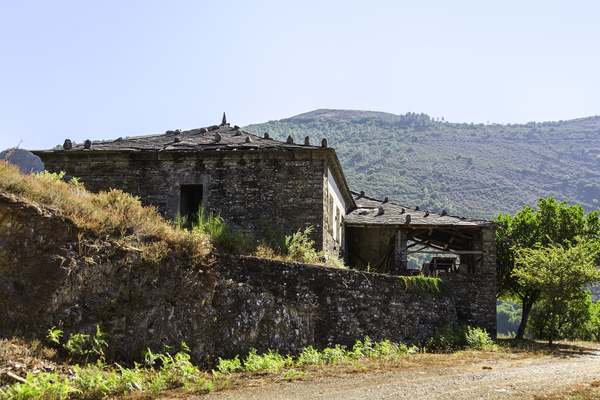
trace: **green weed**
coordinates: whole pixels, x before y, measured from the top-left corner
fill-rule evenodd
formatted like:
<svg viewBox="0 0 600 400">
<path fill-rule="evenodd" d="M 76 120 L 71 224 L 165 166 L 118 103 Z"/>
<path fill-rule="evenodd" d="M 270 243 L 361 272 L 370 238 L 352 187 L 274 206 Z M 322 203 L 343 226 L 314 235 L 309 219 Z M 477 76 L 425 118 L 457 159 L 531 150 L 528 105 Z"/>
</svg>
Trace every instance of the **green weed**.
<svg viewBox="0 0 600 400">
<path fill-rule="evenodd" d="M 108 338 L 108 334 L 101 332 L 99 325 L 96 325 L 96 334 L 90 338 L 90 335 L 80 334 L 71 334 L 69 340 L 64 345 L 65 349 L 74 356 L 78 356 L 80 357 L 90 355 L 98 356 L 99 357 L 104 355 L 104 350 L 108 345 L 106 341 Z M 50 329 L 48 333 L 50 336 Z"/>
<path fill-rule="evenodd" d="M 445 298 L 447 297 L 454 298 L 454 283 L 450 281 L 446 281 L 439 278 L 420 277 L 416 276 L 412 277 L 406 276 L 397 276 L 397 283 L 403 286 L 405 290 L 415 293 L 418 296 L 423 296 L 430 295 L 437 298 Z"/>
<path fill-rule="evenodd" d="M 320 352 L 311 345 L 303 349 L 298 358 L 296 362 L 297 365 L 319 365 L 323 361 L 321 352 Z"/>
<path fill-rule="evenodd" d="M 236 355 L 234 359 L 230 360 L 225 360 L 219 357 L 219 362 L 217 366 L 218 369 L 221 373 L 228 374 L 242 370 L 242 367 L 241 362 L 239 358 L 239 355 Z"/>
<path fill-rule="evenodd" d="M 288 364 L 288 359 L 270 350 L 266 353 L 261 355 L 256 354 L 256 349 L 252 349 L 248 355 L 244 360 L 244 370 L 253 372 L 260 371 L 265 371 L 277 373 L 280 368 Z"/>
<path fill-rule="evenodd" d="M 46 337 L 47 341 L 53 343 L 60 344 L 60 338 L 62 337 L 63 331 L 54 326 L 48 330 Z"/>
<path fill-rule="evenodd" d="M 481 349 L 495 346 L 494 345 L 486 330 L 478 327 L 473 328 L 467 325 L 461 325 L 455 330 L 451 324 L 447 324 L 442 331 L 437 332 L 435 336 L 426 342 L 425 349 L 433 351 L 453 351 L 463 349 Z"/>
</svg>

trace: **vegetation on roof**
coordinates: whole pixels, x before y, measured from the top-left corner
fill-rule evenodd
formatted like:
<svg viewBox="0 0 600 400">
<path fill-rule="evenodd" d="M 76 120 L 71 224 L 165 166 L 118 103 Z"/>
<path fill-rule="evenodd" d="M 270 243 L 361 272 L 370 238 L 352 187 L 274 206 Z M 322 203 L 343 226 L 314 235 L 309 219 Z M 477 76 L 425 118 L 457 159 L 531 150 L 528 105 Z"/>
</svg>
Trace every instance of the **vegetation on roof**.
<svg viewBox="0 0 600 400">
<path fill-rule="evenodd" d="M 436 298 L 454 298 L 454 283 L 450 281 L 446 281 L 439 278 L 415 276 L 414 277 L 406 276 L 397 276 L 397 283 L 405 290 L 413 293 L 419 296 L 423 296 L 430 295 Z"/>
</svg>

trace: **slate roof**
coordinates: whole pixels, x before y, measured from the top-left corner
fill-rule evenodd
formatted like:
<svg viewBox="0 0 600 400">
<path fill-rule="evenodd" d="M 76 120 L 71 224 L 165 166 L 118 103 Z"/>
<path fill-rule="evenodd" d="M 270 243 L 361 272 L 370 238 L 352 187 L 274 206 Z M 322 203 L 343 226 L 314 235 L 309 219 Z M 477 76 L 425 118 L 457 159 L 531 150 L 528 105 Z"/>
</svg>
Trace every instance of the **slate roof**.
<svg viewBox="0 0 600 400">
<path fill-rule="evenodd" d="M 420 226 L 447 226 L 470 227 L 495 226 L 495 223 L 485 220 L 479 220 L 447 215 L 438 214 L 424 210 L 419 210 L 389 202 L 375 199 L 368 197 L 363 194 L 352 191 L 352 195 L 355 201 L 357 208 L 347 215 L 346 222 L 346 226 L 367 225 L 392 225 L 396 226 L 400 225 L 413 227 Z M 383 208 L 384 214 L 379 213 L 379 208 Z M 406 223 L 407 216 L 410 216 L 410 222 Z"/>
<path fill-rule="evenodd" d="M 131 151 L 152 152 L 163 151 L 167 152 L 176 151 L 186 152 L 197 151 L 258 150 L 291 150 L 314 149 L 320 148 L 321 138 L 317 139 L 319 146 L 305 145 L 303 137 L 301 143 L 292 144 L 258 136 L 241 130 L 236 126 L 231 128 L 228 124 L 223 126 L 214 126 L 183 131 L 179 130 L 169 131 L 163 134 L 121 138 L 111 141 L 100 141 L 92 142 L 90 148 L 86 149 L 83 143 L 75 145 L 70 149 L 52 150 L 60 152 L 81 151 Z M 220 135 L 220 141 L 215 140 L 216 134 Z"/>
</svg>

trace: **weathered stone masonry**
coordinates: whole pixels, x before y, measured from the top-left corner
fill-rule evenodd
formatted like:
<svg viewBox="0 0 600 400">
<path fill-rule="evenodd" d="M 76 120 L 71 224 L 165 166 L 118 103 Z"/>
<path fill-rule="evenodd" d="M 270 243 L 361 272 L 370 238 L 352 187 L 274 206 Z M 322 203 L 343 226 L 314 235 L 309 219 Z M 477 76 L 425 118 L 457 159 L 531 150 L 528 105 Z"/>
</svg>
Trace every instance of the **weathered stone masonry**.
<svg viewBox="0 0 600 400">
<path fill-rule="evenodd" d="M 284 143 L 269 138 L 268 133 L 261 137 L 241 131 L 237 126 L 222 125 L 184 131 L 169 131 L 161 135 L 151 135 L 65 147 L 56 150 L 36 151 L 50 172 L 66 171 L 67 176 L 77 177 L 92 191 L 105 191 L 111 188 L 119 189 L 140 197 L 144 204 L 156 206 L 163 214 L 171 218 L 179 212 L 183 215 L 197 212 L 199 204 L 204 203 L 206 209 L 218 212 L 233 226 L 251 231 L 263 219 L 281 226 L 289 234 L 310 226 L 314 228 L 312 236 L 317 249 L 335 253 L 343 251 L 343 217 L 355 205 L 334 149 L 327 147 L 326 141 L 319 146 L 310 145 L 310 140 L 297 144 L 291 139 Z M 329 213 L 327 204 L 333 198 L 336 206 L 335 213 Z"/>
<path fill-rule="evenodd" d="M 350 191 L 334 149 L 328 148 L 325 140 L 321 146 L 311 145 L 309 140 L 296 145 L 291 137 L 286 143 L 250 134 L 230 126 L 223 121 L 223 125 L 184 131 L 169 131 L 164 134 L 120 139 L 36 152 L 51 172 L 65 171 L 68 176 L 76 177 L 94 192 L 116 188 L 140 197 L 143 204 L 156 206 L 167 217 L 195 212 L 201 203 L 207 211 L 219 212 L 223 218 L 235 227 L 250 231 L 264 220 L 280 225 L 288 234 L 310 226 L 315 228 L 311 237 L 317 249 L 330 254 L 341 253 L 352 268 L 393 274 L 414 274 L 407 267 L 407 255 L 418 252 L 434 252 L 436 257 L 455 259 L 458 272 L 440 272 L 440 277 L 456 282 L 455 316 L 458 322 L 483 327 L 495 336 L 495 257 L 494 224 L 489 221 L 480 221 L 410 208 Z M 441 303 L 431 300 L 422 308 L 422 299 L 395 298 L 394 277 L 366 274 L 359 271 L 331 272 L 313 280 L 314 272 L 311 268 L 293 267 L 307 277 L 288 273 L 296 283 L 284 283 L 288 289 L 280 291 L 278 275 L 288 267 L 274 266 L 275 273 L 268 272 L 271 261 L 256 262 L 241 258 L 242 265 L 261 265 L 252 269 L 256 277 L 242 275 L 237 265 L 232 264 L 218 274 L 231 276 L 232 286 L 227 293 L 238 293 L 237 282 L 243 282 L 244 294 L 238 294 L 237 304 L 258 301 L 269 305 L 268 309 L 259 308 L 260 324 L 249 330 L 240 329 L 259 317 L 250 317 L 229 329 L 240 337 L 224 346 L 273 342 L 277 337 L 266 338 L 280 328 L 266 326 L 284 318 L 289 333 L 275 333 L 298 345 L 289 332 L 298 331 L 302 341 L 321 343 L 348 338 L 357 339 L 362 334 L 387 335 L 391 338 L 414 337 L 437 328 L 449 319 L 440 311 L 430 322 L 427 310 L 439 307 Z M 215 317 L 198 310 L 191 298 L 181 300 L 197 313 L 184 317 L 197 322 L 185 329 L 204 330 L 200 316 L 208 321 Z M 318 302 L 291 303 L 284 293 L 301 293 Z M 381 287 L 358 284 L 362 275 Z M 195 299 L 204 305 L 212 295 Z M 149 315 L 158 315 L 163 311 L 153 308 Z M 344 278 L 342 286 L 331 274 Z M 169 301 L 171 309 L 179 309 L 177 303 Z M 430 329 L 421 324 L 422 320 L 432 324 Z M 403 336 L 403 325 L 412 333 Z M 224 258 L 213 269 L 222 268 Z M 326 330 L 330 325 L 336 327 L 335 332 Z M 246 309 L 241 315 L 255 315 Z M 348 276 L 356 276 L 348 286 Z M 229 286 L 221 281 L 220 288 Z"/>
<path fill-rule="evenodd" d="M 10 336 L 18 329 L 43 335 L 49 327 L 63 321 L 65 333 L 94 333 L 97 323 L 110 335 L 116 358 L 137 357 L 146 346 L 157 350 L 162 343 L 175 347 L 184 340 L 192 350 L 195 361 L 246 351 L 253 347 L 264 350 L 268 348 L 285 353 L 294 353 L 309 345 L 351 344 L 369 334 L 370 338 L 406 342 L 422 341 L 430 337 L 447 323 L 471 323 L 490 313 L 484 308 L 491 305 L 496 294 L 479 289 L 492 277 L 479 274 L 448 274 L 447 278 L 455 282 L 455 297 L 438 299 L 427 295 L 422 297 L 407 292 L 394 276 L 240 256 L 217 255 L 212 266 L 199 270 L 173 260 L 159 268 L 142 264 L 139 251 L 78 237 L 77 230 L 70 221 L 55 216 L 50 209 L 25 202 L 10 196 L 0 196 L 0 241 L 7 250 L 17 247 L 21 250 L 0 256 L 0 316 L 0 334 Z"/>
<path fill-rule="evenodd" d="M 456 322 L 454 300 L 449 298 L 434 299 L 430 296 L 419 297 L 407 291 L 397 277 L 293 263 L 284 263 L 272 260 L 265 260 L 249 257 L 223 257 L 218 263 L 220 276 L 255 287 L 259 287 L 285 302 L 298 302 L 303 304 L 310 316 L 309 336 L 314 336 L 312 343 L 321 346 L 336 344 L 352 345 L 357 339 L 361 339 L 368 335 L 373 339 L 388 339 L 398 342 L 418 342 L 429 338 L 447 322 Z"/>
<path fill-rule="evenodd" d="M 96 192 L 117 188 L 141 197 L 143 204 L 155 206 L 163 213 L 172 218 L 179 211 L 181 186 L 202 184 L 205 208 L 218 213 L 234 226 L 251 231 L 262 220 L 270 221 L 291 232 L 310 225 L 314 227 L 313 238 L 317 247 L 321 248 L 323 242 L 322 229 L 324 216 L 321 204 L 324 191 L 323 174 L 327 162 L 320 154 L 309 151 L 303 152 L 282 151 L 278 152 L 240 152 L 236 154 L 221 154 L 217 152 L 177 153 L 146 153 L 116 152 L 108 154 L 86 153 L 76 158 L 72 153 L 68 162 L 58 154 L 46 161 L 46 169 L 52 172 L 65 171 L 67 175 L 78 177 L 90 191 Z"/>
</svg>

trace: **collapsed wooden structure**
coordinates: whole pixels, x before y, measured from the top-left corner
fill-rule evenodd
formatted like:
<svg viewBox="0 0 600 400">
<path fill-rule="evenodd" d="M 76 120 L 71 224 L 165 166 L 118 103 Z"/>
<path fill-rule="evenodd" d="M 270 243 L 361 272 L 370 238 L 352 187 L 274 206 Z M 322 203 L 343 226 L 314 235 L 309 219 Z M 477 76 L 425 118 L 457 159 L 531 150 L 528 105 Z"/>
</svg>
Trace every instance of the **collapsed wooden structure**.
<svg viewBox="0 0 600 400">
<path fill-rule="evenodd" d="M 352 192 L 357 207 L 348 214 L 345 223 L 347 262 L 355 268 L 365 270 L 404 275 L 413 273 L 408 268 L 408 255 L 422 253 L 435 255 L 429 266 L 429 271 L 495 274 L 495 224 L 489 221 L 450 216 L 445 211 L 439 214 L 417 208 L 410 208 L 392 203 L 386 199 L 382 201 L 368 197 L 363 193 Z M 457 268 L 450 266 L 450 258 Z"/>
</svg>

